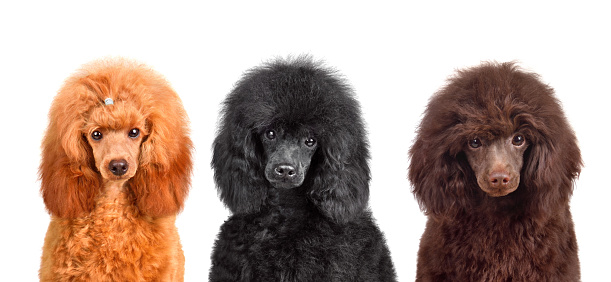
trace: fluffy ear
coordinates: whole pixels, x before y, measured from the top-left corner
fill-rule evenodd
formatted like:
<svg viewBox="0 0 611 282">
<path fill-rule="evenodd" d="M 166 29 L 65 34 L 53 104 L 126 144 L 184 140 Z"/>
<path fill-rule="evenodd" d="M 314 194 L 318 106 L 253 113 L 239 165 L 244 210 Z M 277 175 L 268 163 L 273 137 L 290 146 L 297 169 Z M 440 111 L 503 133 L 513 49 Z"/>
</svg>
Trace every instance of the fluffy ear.
<svg viewBox="0 0 611 282">
<path fill-rule="evenodd" d="M 310 193 L 310 199 L 324 215 L 338 223 L 347 223 L 363 212 L 367 206 L 369 195 L 369 187 L 370 173 L 368 165 L 369 152 L 363 133 L 348 134 L 337 130 L 331 137 L 321 140 L 320 160 L 316 160 L 318 164 L 311 166 L 315 170 L 308 174 L 313 176 L 312 189 Z"/>
<path fill-rule="evenodd" d="M 540 131 L 541 135 L 533 138 L 532 143 L 529 148 L 525 153 L 524 166 L 522 172 L 522 180 L 526 188 L 529 192 L 533 207 L 546 211 L 551 211 L 559 204 L 566 204 L 572 194 L 574 180 L 580 175 L 582 164 L 580 150 L 577 144 L 576 138 L 565 119 L 559 106 L 556 111 L 549 111 L 557 117 L 550 119 L 546 119 L 544 124 L 546 128 Z"/>
<path fill-rule="evenodd" d="M 189 136 L 188 122 L 186 114 L 177 95 L 168 86 L 160 86 L 157 93 L 151 93 L 155 104 L 150 106 L 151 112 L 146 119 L 148 135 L 142 143 L 138 170 L 135 175 L 129 182 L 130 188 L 134 192 L 138 208 L 145 214 L 155 217 L 177 214 L 182 208 L 189 191 L 192 166 L 191 150 L 193 146 Z"/>
<path fill-rule="evenodd" d="M 474 199 L 476 196 L 474 187 L 468 185 L 477 185 L 472 172 L 465 155 L 461 152 L 454 152 L 449 148 L 443 148 L 443 142 L 451 142 L 453 141 L 433 140 L 428 140 L 421 132 L 416 141 L 409 151 L 410 157 L 410 161 L 408 177 L 413 186 L 413 192 L 419 203 L 420 207 L 426 214 L 431 215 L 446 216 L 458 212 L 461 208 L 468 207 L 470 203 L 469 199 Z"/>
<path fill-rule="evenodd" d="M 462 150 L 466 139 L 464 129 L 460 122 L 462 113 L 457 112 L 460 108 L 456 108 L 453 96 L 442 93 L 432 96 L 418 129 L 416 139 L 409 152 L 410 158 L 408 177 L 412 185 L 412 191 L 422 210 L 428 215 L 443 216 L 451 216 L 463 209 L 468 208 L 477 200 L 479 189 L 473 172 L 467 161 L 466 156 Z M 455 91 L 453 89 L 443 91 Z"/>
<path fill-rule="evenodd" d="M 232 122 L 230 117 L 227 115 L 213 144 L 213 156 L 211 164 L 214 170 L 214 175 L 220 197 L 227 207 L 235 214 L 253 213 L 259 211 L 267 196 L 267 183 L 263 176 L 262 166 L 261 162 L 262 156 L 262 151 L 256 138 L 256 133 L 244 127 L 240 126 L 239 122 Z"/>
<path fill-rule="evenodd" d="M 101 178 L 96 171 L 92 151 L 82 133 L 83 121 L 79 115 L 85 110 L 83 101 L 76 101 L 78 96 L 74 93 L 82 90 L 68 82 L 57 95 L 51 107 L 49 118 L 50 122 L 42 144 L 42 159 L 39 171 L 41 182 L 41 191 L 46 208 L 52 215 L 67 218 L 74 218 L 90 212 L 94 206 L 94 199 L 98 192 L 101 184 Z"/>
</svg>

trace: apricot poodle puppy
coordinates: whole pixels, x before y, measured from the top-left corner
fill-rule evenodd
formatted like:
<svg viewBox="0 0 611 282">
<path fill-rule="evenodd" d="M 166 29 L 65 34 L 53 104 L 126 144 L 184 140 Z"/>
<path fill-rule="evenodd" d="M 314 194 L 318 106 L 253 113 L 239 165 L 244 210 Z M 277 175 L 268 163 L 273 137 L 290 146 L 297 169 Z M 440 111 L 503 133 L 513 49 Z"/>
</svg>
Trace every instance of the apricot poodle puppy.
<svg viewBox="0 0 611 282">
<path fill-rule="evenodd" d="M 512 63 L 485 63 L 480 66 L 459 71 L 430 101 L 420 125 L 415 143 L 410 150 L 411 159 L 409 178 L 413 184 L 413 192 L 428 217 L 426 228 L 421 238 L 417 269 L 417 281 L 579 281 L 580 273 L 576 239 L 568 201 L 573 191 L 573 181 L 581 171 L 581 158 L 576 139 L 551 88 L 540 81 L 537 75 L 522 70 Z"/>
<path fill-rule="evenodd" d="M 42 195 L 51 218 L 44 244 L 40 274 L 41 281 L 183 281 L 184 257 L 175 223 L 176 214 L 181 210 L 190 185 L 192 143 L 188 136 L 188 120 L 179 98 L 162 76 L 147 67 L 122 59 L 94 61 L 67 80 L 53 102 L 49 116 L 50 121 L 42 146 L 42 160 L 40 171 Z"/>
</svg>

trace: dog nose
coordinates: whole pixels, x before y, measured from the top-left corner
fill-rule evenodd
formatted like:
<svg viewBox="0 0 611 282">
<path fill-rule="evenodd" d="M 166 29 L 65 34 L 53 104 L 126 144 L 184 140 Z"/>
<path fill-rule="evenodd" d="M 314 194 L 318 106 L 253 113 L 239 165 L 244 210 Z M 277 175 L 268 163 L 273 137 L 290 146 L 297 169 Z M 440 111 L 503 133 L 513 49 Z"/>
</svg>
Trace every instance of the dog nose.
<svg viewBox="0 0 611 282">
<path fill-rule="evenodd" d="M 117 176 L 121 176 L 125 174 L 128 170 L 129 166 L 126 160 L 122 159 L 118 160 L 114 160 L 110 161 L 108 169 L 115 175 Z"/>
<path fill-rule="evenodd" d="M 491 187 L 496 188 L 501 188 L 507 186 L 511 179 L 507 172 L 492 172 L 489 177 L 489 183 Z"/>
<path fill-rule="evenodd" d="M 294 167 L 290 165 L 282 164 L 284 165 L 279 165 L 275 167 L 274 171 L 277 177 L 282 178 L 288 178 L 288 179 L 292 178 L 296 176 L 296 171 Z"/>
</svg>

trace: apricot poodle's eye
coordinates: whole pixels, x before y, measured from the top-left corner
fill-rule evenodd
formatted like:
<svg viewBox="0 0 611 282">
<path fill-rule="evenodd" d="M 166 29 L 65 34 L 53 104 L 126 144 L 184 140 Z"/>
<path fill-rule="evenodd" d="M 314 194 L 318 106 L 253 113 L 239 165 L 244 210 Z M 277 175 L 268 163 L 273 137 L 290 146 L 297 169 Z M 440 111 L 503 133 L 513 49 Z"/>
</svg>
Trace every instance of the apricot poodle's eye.
<svg viewBox="0 0 611 282">
<path fill-rule="evenodd" d="M 132 129 L 128 132 L 128 136 L 131 138 L 135 138 L 139 136 L 140 132 L 139 129 L 135 128 Z"/>
<path fill-rule="evenodd" d="M 267 139 L 272 140 L 276 138 L 276 132 L 272 130 L 268 130 L 267 132 L 266 130 L 265 136 Z"/>
<path fill-rule="evenodd" d="M 316 144 L 316 140 L 312 138 L 307 138 L 304 143 L 305 143 L 306 146 L 311 147 L 315 145 Z"/>
<path fill-rule="evenodd" d="M 103 136 L 101 132 L 99 131 L 94 131 L 93 133 L 92 131 L 91 138 L 94 140 L 101 140 Z"/>
<path fill-rule="evenodd" d="M 512 140 L 512 144 L 515 146 L 522 146 L 525 142 L 525 138 L 524 136 L 520 134 L 516 134 L 513 138 Z"/>
<path fill-rule="evenodd" d="M 469 141 L 469 146 L 473 148 L 478 148 L 482 146 L 481 140 L 479 138 L 475 138 Z"/>
</svg>

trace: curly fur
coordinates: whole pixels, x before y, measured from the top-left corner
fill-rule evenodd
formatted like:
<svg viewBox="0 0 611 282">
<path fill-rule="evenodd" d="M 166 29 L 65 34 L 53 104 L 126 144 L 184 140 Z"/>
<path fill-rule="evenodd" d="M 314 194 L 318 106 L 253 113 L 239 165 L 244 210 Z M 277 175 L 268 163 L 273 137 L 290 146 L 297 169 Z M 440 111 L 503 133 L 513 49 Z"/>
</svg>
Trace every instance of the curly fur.
<svg viewBox="0 0 611 282">
<path fill-rule="evenodd" d="M 413 192 L 428 217 L 427 225 L 421 240 L 418 256 L 417 281 L 579 281 L 580 273 L 576 241 L 569 205 L 574 179 L 579 175 L 582 163 L 576 139 L 551 88 L 541 82 L 536 74 L 525 72 L 512 63 L 485 63 L 480 66 L 459 71 L 444 88 L 431 98 L 420 125 L 415 143 L 410 150 L 409 178 L 413 185 Z M 517 133 L 523 134 L 529 147 L 524 150 L 518 188 L 505 196 L 495 197 L 488 195 L 478 184 L 474 170 L 467 159 L 468 141 L 477 138 L 491 142 L 508 138 Z"/>
<path fill-rule="evenodd" d="M 247 72 L 226 99 L 218 133 L 214 143 L 213 166 L 220 197 L 233 214 L 222 227 L 213 251 L 210 281 L 394 281 L 395 273 L 383 236 L 375 224 L 367 208 L 369 192 L 368 146 L 358 104 L 346 82 L 332 71 L 306 57 L 290 60 L 278 60 Z M 312 137 L 317 140 L 317 147 L 311 158 L 303 184 L 294 188 L 276 188 L 265 176 L 266 165 L 269 160 L 262 143 L 262 135 L 271 128 L 292 136 Z"/>
<path fill-rule="evenodd" d="M 49 124 L 42 146 L 42 162 L 40 166 L 41 190 L 45 205 L 51 214 L 51 220 L 44 244 L 40 276 L 43 281 L 182 281 L 184 269 L 184 258 L 174 222 L 176 215 L 182 208 L 190 183 L 192 144 L 188 136 L 187 116 L 177 95 L 159 74 L 142 65 L 122 59 L 94 61 L 67 80 L 54 100 L 49 113 Z M 121 182 L 111 181 L 103 176 L 100 158 L 96 160 L 88 138 L 93 130 L 125 132 L 135 127 L 140 127 L 141 135 L 134 142 L 142 142 L 134 146 L 137 168 L 132 177 Z M 104 145 L 110 153 L 122 143 Z M 104 105 L 105 98 L 112 98 L 115 105 Z"/>
</svg>

